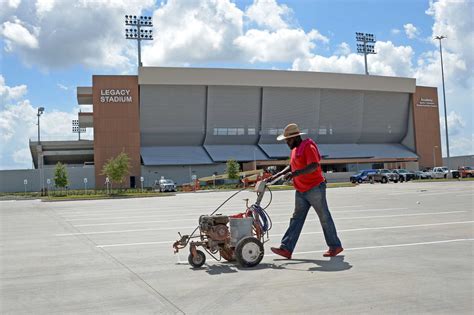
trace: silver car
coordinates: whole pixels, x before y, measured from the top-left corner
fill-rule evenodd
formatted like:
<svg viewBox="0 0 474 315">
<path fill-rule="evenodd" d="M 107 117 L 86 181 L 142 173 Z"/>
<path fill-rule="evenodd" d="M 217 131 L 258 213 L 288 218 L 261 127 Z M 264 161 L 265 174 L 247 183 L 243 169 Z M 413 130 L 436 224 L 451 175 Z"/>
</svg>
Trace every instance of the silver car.
<svg viewBox="0 0 474 315">
<path fill-rule="evenodd" d="M 175 192 L 176 190 L 176 186 L 174 182 L 170 179 L 160 179 L 159 184 L 159 191 L 162 192 L 170 191 L 171 192 Z"/>
</svg>

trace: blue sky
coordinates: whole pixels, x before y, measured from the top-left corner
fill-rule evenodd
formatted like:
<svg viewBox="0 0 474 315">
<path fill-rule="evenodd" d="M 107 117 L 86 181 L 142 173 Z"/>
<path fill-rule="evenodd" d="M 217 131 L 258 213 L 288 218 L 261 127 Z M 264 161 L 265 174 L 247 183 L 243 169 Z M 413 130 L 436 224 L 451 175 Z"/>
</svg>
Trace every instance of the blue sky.
<svg viewBox="0 0 474 315">
<path fill-rule="evenodd" d="M 290 1 L 260 0 L 233 1 L 227 0 L 135 1 L 59 0 L 0 0 L 0 43 L 1 47 L 0 90 L 1 99 L 0 118 L 0 169 L 31 168 L 28 138 L 36 139 L 36 109 L 43 105 L 46 109 L 41 126 L 43 139 L 76 139 L 71 132 L 71 119 L 75 119 L 78 110 L 75 87 L 90 86 L 92 74 L 136 74 L 136 44 L 124 39 L 123 15 L 128 14 L 149 14 L 153 16 L 155 41 L 143 45 L 143 63 L 149 66 L 220 67 L 364 73 L 363 56 L 356 55 L 355 31 L 374 33 L 377 37 L 376 54 L 369 56 L 369 73 L 380 75 L 415 77 L 418 84 L 439 87 L 440 105 L 442 98 L 438 45 L 432 39 L 435 34 L 447 35 L 448 39 L 443 42 L 447 95 L 451 155 L 473 154 L 473 54 L 474 48 L 473 3 L 467 0 L 446 0 L 432 1 L 416 0 L 382 1 L 294 0 Z M 444 117 L 441 105 L 440 117 Z"/>
</svg>

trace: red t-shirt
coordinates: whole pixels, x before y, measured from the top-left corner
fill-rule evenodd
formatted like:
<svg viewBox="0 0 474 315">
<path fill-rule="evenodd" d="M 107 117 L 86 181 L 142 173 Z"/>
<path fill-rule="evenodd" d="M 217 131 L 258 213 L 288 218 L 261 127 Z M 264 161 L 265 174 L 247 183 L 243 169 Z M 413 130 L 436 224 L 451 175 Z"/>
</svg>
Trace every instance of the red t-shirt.
<svg viewBox="0 0 474 315">
<path fill-rule="evenodd" d="M 298 157 L 297 154 L 298 148 L 292 149 L 291 154 L 290 166 L 292 171 L 300 170 L 304 168 L 308 165 L 312 163 L 320 163 L 320 155 L 316 145 L 309 143 L 306 144 L 302 154 Z M 319 164 L 318 167 L 314 172 L 308 174 L 304 174 L 297 176 L 293 178 L 293 182 L 295 189 L 301 192 L 305 192 L 316 186 L 320 184 L 325 180 L 322 174 L 321 166 Z"/>
</svg>

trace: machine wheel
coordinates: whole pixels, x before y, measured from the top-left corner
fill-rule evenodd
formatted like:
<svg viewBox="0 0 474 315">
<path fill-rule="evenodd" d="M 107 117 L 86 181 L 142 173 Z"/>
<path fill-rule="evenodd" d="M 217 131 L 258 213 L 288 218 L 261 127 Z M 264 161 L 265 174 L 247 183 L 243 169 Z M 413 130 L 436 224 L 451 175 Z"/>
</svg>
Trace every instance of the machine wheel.
<svg viewBox="0 0 474 315">
<path fill-rule="evenodd" d="M 400 182 L 403 183 L 404 182 L 404 178 L 402 175 L 400 178 Z"/>
<path fill-rule="evenodd" d="M 394 183 L 398 183 L 398 180 L 394 180 Z"/>
<path fill-rule="evenodd" d="M 253 267 L 259 264 L 263 258 L 264 254 L 264 248 L 262 243 L 256 237 L 249 236 L 240 240 L 237 244 L 235 251 L 235 256 L 238 263 L 243 267 Z"/>
<path fill-rule="evenodd" d="M 361 178 L 360 178 L 356 181 L 360 184 L 363 182 Z"/>
<path fill-rule="evenodd" d="M 384 184 L 388 182 L 388 179 L 385 177 L 384 176 L 381 180 L 382 183 Z"/>
<path fill-rule="evenodd" d="M 197 255 L 195 256 L 197 257 L 193 257 L 192 253 L 189 254 L 188 259 L 189 264 L 194 268 L 199 268 L 205 264 L 206 258 L 205 254 L 201 251 L 200 250 L 196 250 Z"/>
</svg>

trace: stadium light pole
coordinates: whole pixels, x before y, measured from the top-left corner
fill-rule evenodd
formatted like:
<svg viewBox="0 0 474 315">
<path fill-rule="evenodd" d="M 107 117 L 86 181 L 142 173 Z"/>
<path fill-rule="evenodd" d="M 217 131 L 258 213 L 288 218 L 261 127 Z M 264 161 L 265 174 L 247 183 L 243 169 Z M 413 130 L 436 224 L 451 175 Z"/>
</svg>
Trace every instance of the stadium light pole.
<svg viewBox="0 0 474 315">
<path fill-rule="evenodd" d="M 40 181 L 40 185 L 41 195 L 44 191 L 43 168 L 43 158 L 41 145 L 40 132 L 40 117 L 44 112 L 44 107 L 39 107 L 37 111 L 37 116 L 38 136 L 37 150 L 38 154 L 38 165 Z"/>
<path fill-rule="evenodd" d="M 376 54 L 374 47 L 376 41 L 374 35 L 369 33 L 356 32 L 357 52 L 360 53 L 364 54 L 365 68 L 365 74 L 369 76 L 367 61 L 367 55 L 370 54 Z"/>
<path fill-rule="evenodd" d="M 447 113 L 446 98 L 445 91 L 444 70 L 443 64 L 442 45 L 442 39 L 448 38 L 446 36 L 442 35 L 441 36 L 437 36 L 433 38 L 440 41 L 439 42 L 440 57 L 441 65 L 442 83 L 443 91 L 444 111 L 445 121 L 445 125 L 446 145 L 447 159 L 448 177 L 451 177 L 450 160 L 449 141 L 448 132 Z"/>
<path fill-rule="evenodd" d="M 142 67 L 141 56 L 141 40 L 153 40 L 152 30 L 145 29 L 149 27 L 153 27 L 152 20 L 151 16 L 143 16 L 129 15 L 125 15 L 125 25 L 131 27 L 125 29 L 125 35 L 126 39 L 130 39 L 137 40 L 138 54 L 138 67 Z"/>
</svg>

